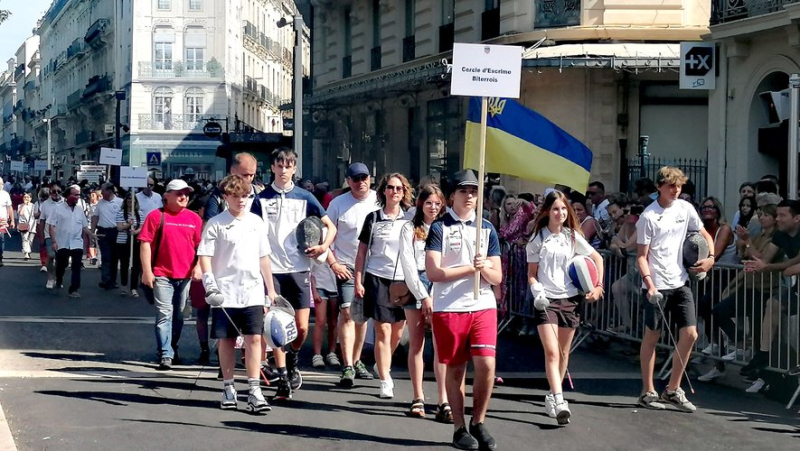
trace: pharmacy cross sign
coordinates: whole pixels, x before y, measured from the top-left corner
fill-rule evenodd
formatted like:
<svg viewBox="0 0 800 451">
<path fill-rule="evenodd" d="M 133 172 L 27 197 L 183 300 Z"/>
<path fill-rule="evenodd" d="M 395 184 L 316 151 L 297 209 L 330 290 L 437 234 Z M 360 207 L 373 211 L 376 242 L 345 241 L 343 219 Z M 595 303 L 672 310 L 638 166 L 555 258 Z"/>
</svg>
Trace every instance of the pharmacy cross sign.
<svg viewBox="0 0 800 451">
<path fill-rule="evenodd" d="M 694 47 L 686 53 L 685 62 L 685 74 L 691 76 L 703 76 L 709 73 L 713 67 L 713 48 L 705 47 Z"/>
</svg>

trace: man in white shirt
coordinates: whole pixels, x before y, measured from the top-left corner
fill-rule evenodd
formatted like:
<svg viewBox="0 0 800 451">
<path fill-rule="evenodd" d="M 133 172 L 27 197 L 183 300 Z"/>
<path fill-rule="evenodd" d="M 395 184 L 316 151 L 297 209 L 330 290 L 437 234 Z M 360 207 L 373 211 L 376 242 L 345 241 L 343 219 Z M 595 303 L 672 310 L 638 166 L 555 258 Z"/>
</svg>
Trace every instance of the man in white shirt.
<svg viewBox="0 0 800 451">
<path fill-rule="evenodd" d="M 46 222 L 50 232 L 52 249 L 56 251 L 56 288 L 61 288 L 67 265 L 71 257 L 71 282 L 68 290 L 70 298 L 80 298 L 78 291 L 80 284 L 81 262 L 83 254 L 84 235 L 88 238 L 92 238 L 92 233 L 88 227 L 88 221 L 85 214 L 81 208 L 76 206 L 80 197 L 80 186 L 72 185 L 67 190 L 67 197 L 65 202 L 58 205 L 49 215 Z"/>
<path fill-rule="evenodd" d="M 153 187 L 155 186 L 155 182 L 153 178 L 148 177 L 147 186 L 138 193 L 136 195 L 139 208 L 139 218 L 145 219 L 150 212 L 159 208 L 163 207 L 163 201 L 161 195 L 153 191 Z"/>
<path fill-rule="evenodd" d="M 343 361 L 343 367 L 340 385 L 347 388 L 353 387 L 355 378 L 369 380 L 374 378 L 360 359 L 367 329 L 367 323 L 355 323 L 350 314 L 350 306 L 355 297 L 355 282 L 353 276 L 356 256 L 359 243 L 358 238 L 366 218 L 371 213 L 379 209 L 376 192 L 370 189 L 370 172 L 364 163 L 353 163 L 347 168 L 346 179 L 351 191 L 333 199 L 329 205 L 327 212 L 330 219 L 337 225 L 337 235 L 327 260 L 336 276 L 338 285 L 340 313 L 338 323 L 338 331 Z"/>
<path fill-rule="evenodd" d="M 98 235 L 98 245 L 101 255 L 101 278 L 100 287 L 107 290 L 117 288 L 116 280 L 117 276 L 118 257 L 116 251 L 116 241 L 118 233 L 116 226 L 116 218 L 122 206 L 122 199 L 115 196 L 115 186 L 110 183 L 104 183 L 101 188 L 102 198 L 96 206 L 92 216 L 92 230 Z"/>
<path fill-rule="evenodd" d="M 47 219 L 55 210 L 57 206 L 63 204 L 64 200 L 62 197 L 62 186 L 57 182 L 52 182 L 49 187 L 49 198 L 40 205 L 39 228 L 42 230 L 43 238 L 47 252 L 47 261 L 46 265 L 48 274 L 48 278 L 46 284 L 46 289 L 52 289 L 55 285 L 55 268 L 56 252 L 52 245 L 52 239 L 50 233 L 49 227 L 46 223 Z"/>
<path fill-rule="evenodd" d="M 265 310 L 264 288 L 272 299 L 276 296 L 273 282 L 269 255 L 271 251 L 268 239 L 267 228 L 263 220 L 247 209 L 251 189 L 250 182 L 237 175 L 231 175 L 222 180 L 219 187 L 228 208 L 208 221 L 198 250 L 199 262 L 203 272 L 203 281 L 207 299 L 217 295 L 221 296 L 222 304 L 212 307 L 212 337 L 219 339 L 219 358 L 223 381 L 223 394 L 220 407 L 224 410 L 237 408 L 237 399 L 234 381 L 235 343 L 240 331 L 244 338 L 247 357 L 246 362 L 249 389 L 248 406 L 255 413 L 270 411 L 271 408 L 261 392 L 259 380 L 260 359 L 254 357 L 262 353 L 261 337 Z"/>
<path fill-rule="evenodd" d="M 700 232 L 707 242 L 712 254 L 687 270 L 697 273 L 710 271 L 715 261 L 713 239 L 703 226 L 702 221 L 692 205 L 680 199 L 681 189 L 687 179 L 679 168 L 664 167 L 659 170 L 656 181 L 658 198 L 644 210 L 636 225 L 638 250 L 637 265 L 643 280 L 642 287 L 644 297 L 649 300 L 659 292 L 663 297 L 658 306 L 644 301 L 645 332 L 640 351 L 643 391 L 638 401 L 640 406 L 658 410 L 666 408 L 663 402 L 667 402 L 686 412 L 693 412 L 697 409 L 686 397 L 680 386 L 683 374 L 697 336 L 695 304 L 691 290 L 687 285 L 688 273 L 683 264 L 683 247 L 688 232 Z M 659 398 L 655 389 L 653 379 L 656 346 L 661 336 L 661 324 L 669 319 L 677 326 L 679 333 L 671 375 L 666 389 Z"/>
<path fill-rule="evenodd" d="M 4 242 L 7 231 L 10 228 L 14 228 L 14 215 L 12 202 L 9 193 L 4 189 L 0 189 L 0 267 L 4 266 L 3 261 Z M 0 186 L 2 186 L 2 178 L 0 178 Z"/>
<path fill-rule="evenodd" d="M 603 229 L 609 222 L 610 218 L 607 210 L 610 202 L 605 196 L 605 191 L 604 184 L 599 181 L 595 181 L 589 184 L 586 194 L 587 198 L 589 198 L 592 204 L 592 214 L 595 220 L 597 220 Z"/>
</svg>

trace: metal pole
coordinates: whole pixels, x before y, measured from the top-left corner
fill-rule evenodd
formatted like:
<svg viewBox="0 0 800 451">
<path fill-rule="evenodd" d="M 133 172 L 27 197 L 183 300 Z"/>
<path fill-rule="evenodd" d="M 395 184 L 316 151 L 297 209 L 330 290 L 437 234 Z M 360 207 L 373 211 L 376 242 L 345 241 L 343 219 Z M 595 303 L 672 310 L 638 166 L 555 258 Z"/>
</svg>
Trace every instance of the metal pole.
<svg viewBox="0 0 800 451">
<path fill-rule="evenodd" d="M 293 118 L 293 147 L 298 156 L 297 161 L 297 172 L 298 176 L 303 176 L 303 170 L 302 166 L 303 156 L 303 140 L 302 136 L 303 132 L 303 101 L 302 82 L 303 78 L 302 57 L 303 20 L 302 15 L 298 14 L 294 16 L 293 23 L 295 34 L 294 59 L 293 68 L 293 95 L 294 99 Z"/>
<path fill-rule="evenodd" d="M 47 121 L 47 170 L 52 171 L 52 158 L 51 154 L 52 150 L 51 141 L 51 130 L 52 118 L 49 118 Z"/>
<path fill-rule="evenodd" d="M 488 102 L 488 98 L 484 96 L 481 99 L 481 114 L 480 137 L 479 158 L 478 185 L 476 217 L 476 236 L 475 255 L 481 254 L 482 246 L 482 217 L 484 196 L 485 160 L 486 135 Z M 480 272 L 475 272 L 474 289 L 474 299 L 479 300 L 481 275 Z"/>
<path fill-rule="evenodd" d="M 797 199 L 798 193 L 798 127 L 800 94 L 800 74 L 791 74 L 789 82 L 791 89 L 790 96 L 791 108 L 789 128 L 789 143 L 788 168 L 787 172 L 788 178 L 788 197 L 791 199 Z"/>
</svg>

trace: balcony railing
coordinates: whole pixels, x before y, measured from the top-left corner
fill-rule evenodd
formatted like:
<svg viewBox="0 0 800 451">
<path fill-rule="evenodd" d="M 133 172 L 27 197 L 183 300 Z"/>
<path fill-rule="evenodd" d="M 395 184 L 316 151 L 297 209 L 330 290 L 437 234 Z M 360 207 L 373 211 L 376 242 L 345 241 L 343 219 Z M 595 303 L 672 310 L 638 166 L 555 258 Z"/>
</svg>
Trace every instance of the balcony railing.
<svg viewBox="0 0 800 451">
<path fill-rule="evenodd" d="M 800 0 L 712 0 L 711 25 L 719 24 L 747 18 L 755 17 L 780 11 L 787 5 L 800 2 Z"/>
<path fill-rule="evenodd" d="M 408 36 L 403 39 L 403 62 L 407 62 L 415 59 L 415 35 Z"/>
<path fill-rule="evenodd" d="M 80 105 L 83 98 L 83 94 L 84 90 L 83 89 L 79 89 L 68 95 L 67 100 L 67 107 L 71 110 L 76 108 Z"/>
<path fill-rule="evenodd" d="M 91 96 L 96 94 L 110 91 L 112 87 L 111 79 L 107 74 L 102 76 L 95 76 L 91 78 L 87 84 L 82 96 L 85 98 L 91 97 Z"/>
<path fill-rule="evenodd" d="M 381 46 L 377 46 L 372 48 L 370 53 L 371 57 L 371 71 L 375 71 L 381 69 L 381 61 L 382 55 Z"/>
<path fill-rule="evenodd" d="M 213 62 L 205 63 L 203 70 L 187 70 L 182 62 L 176 61 L 171 64 L 171 68 L 165 70 L 163 62 L 161 65 L 151 62 L 139 62 L 139 78 L 184 78 L 203 79 L 222 78 L 224 74 L 224 70 L 219 63 Z"/>
<path fill-rule="evenodd" d="M 165 114 L 139 114 L 139 130 L 202 130 L 204 124 L 199 115 Z"/>
<path fill-rule="evenodd" d="M 21 64 L 20 64 L 16 67 L 14 77 L 16 79 L 23 75 L 25 71 L 25 64 L 23 63 Z"/>
<path fill-rule="evenodd" d="M 94 41 L 100 36 L 105 33 L 111 22 L 107 19 L 97 19 L 87 30 L 87 32 L 84 37 L 84 41 L 88 44 L 93 45 L 96 43 Z"/>
<path fill-rule="evenodd" d="M 535 25 L 537 29 L 558 27 L 575 26 L 580 26 L 581 0 L 549 0 L 545 1 L 540 1 L 536 2 L 536 10 Z M 499 34 L 499 21 L 498 23 L 498 36 Z M 499 11 L 498 13 L 498 22 L 499 20 Z"/>
</svg>

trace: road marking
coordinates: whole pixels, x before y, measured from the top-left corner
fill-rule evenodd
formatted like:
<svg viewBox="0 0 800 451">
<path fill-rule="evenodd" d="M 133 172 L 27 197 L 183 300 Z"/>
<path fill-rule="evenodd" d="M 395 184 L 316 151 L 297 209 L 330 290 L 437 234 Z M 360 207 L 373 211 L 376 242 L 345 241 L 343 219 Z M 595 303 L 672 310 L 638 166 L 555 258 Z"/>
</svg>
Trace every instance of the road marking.
<svg viewBox="0 0 800 451">
<path fill-rule="evenodd" d="M 0 451 L 18 451 L 16 446 L 7 420 L 1 405 L 0 406 Z"/>
<path fill-rule="evenodd" d="M 69 316 L 65 317 L 47 317 L 25 316 L 5 316 L 0 318 L 0 323 L 40 323 L 63 324 L 145 324 L 152 325 L 154 322 L 154 317 L 73 317 Z M 184 324 L 193 324 L 197 321 L 193 319 L 186 319 Z"/>
<path fill-rule="evenodd" d="M 181 378 L 194 380 L 200 375 L 199 379 L 206 380 L 217 380 L 217 368 L 205 367 L 204 369 L 190 370 L 174 370 L 167 372 L 158 371 L 154 368 L 150 370 L 129 370 L 121 368 L 117 370 L 74 370 L 64 371 L 59 369 L 43 370 L 0 370 L 0 379 L 7 378 L 30 378 L 53 379 L 97 379 L 102 378 L 125 379 Z M 303 378 L 312 380 L 339 379 L 339 375 L 310 372 L 303 372 Z M 244 375 L 244 370 L 237 370 L 237 375 Z"/>
</svg>

